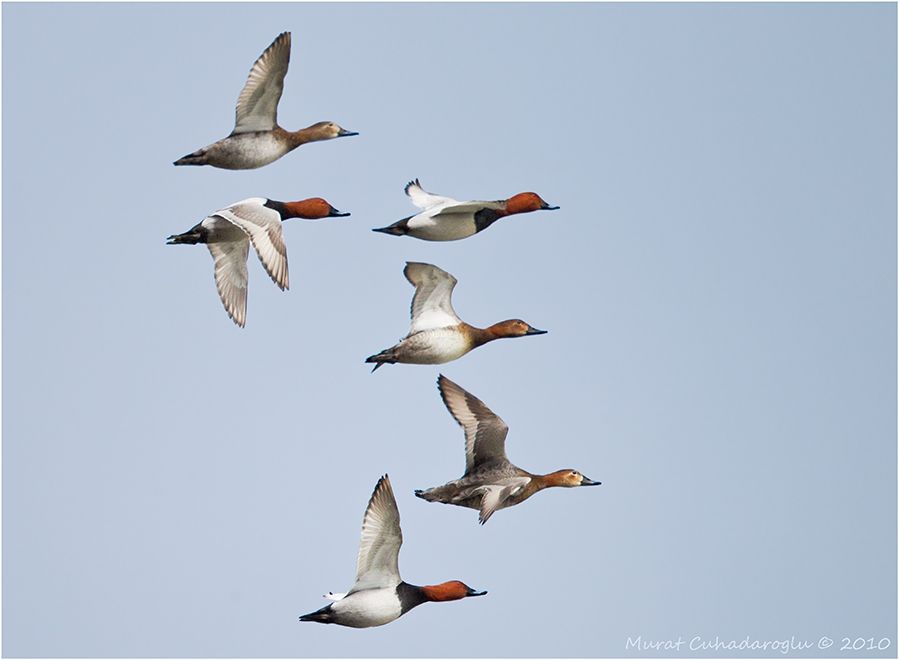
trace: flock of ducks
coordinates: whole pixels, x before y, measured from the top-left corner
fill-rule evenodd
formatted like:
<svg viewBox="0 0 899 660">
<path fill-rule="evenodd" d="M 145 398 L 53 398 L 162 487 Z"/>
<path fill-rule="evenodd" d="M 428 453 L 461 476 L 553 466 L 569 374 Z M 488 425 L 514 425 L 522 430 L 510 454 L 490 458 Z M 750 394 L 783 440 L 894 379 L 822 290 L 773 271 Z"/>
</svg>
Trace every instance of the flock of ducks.
<svg viewBox="0 0 899 660">
<path fill-rule="evenodd" d="M 247 264 L 250 243 L 273 282 L 284 291 L 289 286 L 287 253 L 281 223 L 292 218 L 316 219 L 347 216 L 321 197 L 286 202 L 256 196 L 219 209 L 185 232 L 167 237 L 168 244 L 205 244 L 213 257 L 217 292 L 228 315 L 240 328 L 246 324 Z M 399 512 L 388 475 L 378 481 L 364 514 L 355 585 L 347 593 L 328 593 L 330 604 L 299 619 L 360 628 L 385 625 L 421 603 L 448 601 L 487 594 L 457 580 L 419 587 L 401 580 L 397 561 L 402 540 Z M 546 474 L 532 474 L 510 463 L 504 450 L 508 426 L 483 402 L 441 374 L 437 384 L 443 403 L 465 433 L 466 470 L 462 477 L 440 486 L 414 492 L 417 498 L 476 509 L 482 525 L 499 509 L 517 505 L 545 488 L 600 485 L 574 469 L 565 469 Z M 238 99 L 234 129 L 229 136 L 176 160 L 173 165 L 206 165 L 231 170 L 254 169 L 269 164 L 304 143 L 356 135 L 331 121 L 319 122 L 299 131 L 286 131 L 277 124 L 277 109 L 289 63 L 291 35 L 285 31 L 256 59 Z M 451 298 L 457 279 L 431 263 L 407 262 L 403 274 L 414 287 L 409 334 L 397 344 L 365 359 L 376 370 L 384 364 L 440 364 L 452 361 L 495 339 L 545 334 L 524 321 L 512 318 L 480 329 L 461 320 L 453 310 Z M 533 192 L 524 192 L 500 201 L 459 201 L 425 191 L 417 179 L 407 184 L 404 192 L 421 212 L 372 231 L 430 241 L 451 241 L 469 238 L 505 216 L 541 210 L 557 210 Z"/>
</svg>

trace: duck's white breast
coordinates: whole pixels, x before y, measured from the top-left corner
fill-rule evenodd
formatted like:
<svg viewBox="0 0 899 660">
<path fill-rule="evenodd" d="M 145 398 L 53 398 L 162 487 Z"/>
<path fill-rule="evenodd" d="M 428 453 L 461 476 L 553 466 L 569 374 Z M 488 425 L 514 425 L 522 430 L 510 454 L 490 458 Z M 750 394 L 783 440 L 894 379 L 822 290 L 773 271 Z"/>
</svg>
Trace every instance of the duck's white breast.
<svg viewBox="0 0 899 660">
<path fill-rule="evenodd" d="M 410 219 L 408 225 L 409 233 L 416 238 L 433 241 L 445 241 L 458 240 L 476 234 L 476 227 L 473 213 L 446 214 L 438 218 L 432 217 L 441 210 L 437 209 L 422 213 Z"/>
<path fill-rule="evenodd" d="M 471 348 L 471 342 L 458 325 L 453 327 L 439 328 L 420 331 L 408 337 L 401 342 L 401 352 L 408 362 L 420 364 L 440 364 L 454 360 L 467 353 Z"/>
<path fill-rule="evenodd" d="M 210 146 L 207 150 L 207 157 L 212 164 L 228 169 L 254 169 L 270 163 L 279 158 L 289 151 L 288 145 L 273 132 L 242 133 L 230 136 Z"/>
<path fill-rule="evenodd" d="M 397 619 L 402 613 L 401 604 L 394 588 L 382 588 L 365 590 L 353 593 L 336 602 L 331 606 L 331 610 L 336 616 L 340 624 L 352 627 L 370 627 L 383 625 Z"/>
</svg>

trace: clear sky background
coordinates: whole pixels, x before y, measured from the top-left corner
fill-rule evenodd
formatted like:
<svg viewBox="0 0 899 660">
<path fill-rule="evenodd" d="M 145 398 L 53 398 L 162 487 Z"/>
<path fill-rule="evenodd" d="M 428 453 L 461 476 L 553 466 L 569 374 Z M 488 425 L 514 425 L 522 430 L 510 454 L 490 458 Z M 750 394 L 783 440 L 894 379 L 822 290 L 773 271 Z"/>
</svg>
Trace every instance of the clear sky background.
<svg viewBox="0 0 899 660">
<path fill-rule="evenodd" d="M 805 653 L 839 656 L 842 636 L 891 640 L 889 650 L 864 654 L 896 656 L 896 5 L 277 4 L 3 5 L 3 654 L 7 656 L 634 656 L 626 640 L 833 638 L 834 647 Z M 218 302 L 207 249 L 165 245 L 166 235 L 186 230 L 213 210 L 251 195 L 286 200 L 323 196 L 350 218 L 286 224 L 292 288 L 282 294 L 251 254 L 247 328 L 234 327 Z M 455 603 L 423 605 L 387 627 L 362 631 L 296 621 L 326 603 L 320 594 L 352 586 L 363 510 L 379 475 L 387 472 L 396 490 L 405 536 L 399 566 L 406 581 L 421 584 L 459 578 L 490 595 Z M 476 511 L 419 501 L 412 492 L 462 475 L 463 435 L 442 404 L 434 382 L 441 372 L 484 400 L 511 428 L 506 448 L 513 462 L 538 473 L 571 466 L 604 483 L 599 488 L 548 491 L 477 526 Z M 332 119 L 360 136 L 305 146 L 259 171 L 175 168 L 171 161 L 230 133 L 237 95 L 254 60 L 283 29 L 293 32 L 293 52 L 278 119 L 289 130 Z M 363 360 L 406 334 L 411 288 L 401 275 L 405 260 L 430 261 L 458 277 L 454 307 L 475 326 L 519 316 L 549 334 L 493 343 L 445 366 L 388 365 L 373 375 Z M 512 217 L 465 241 L 437 244 L 369 232 L 414 212 L 402 188 L 414 176 L 432 191 L 462 199 L 498 199 L 531 189 L 562 210 Z"/>
</svg>

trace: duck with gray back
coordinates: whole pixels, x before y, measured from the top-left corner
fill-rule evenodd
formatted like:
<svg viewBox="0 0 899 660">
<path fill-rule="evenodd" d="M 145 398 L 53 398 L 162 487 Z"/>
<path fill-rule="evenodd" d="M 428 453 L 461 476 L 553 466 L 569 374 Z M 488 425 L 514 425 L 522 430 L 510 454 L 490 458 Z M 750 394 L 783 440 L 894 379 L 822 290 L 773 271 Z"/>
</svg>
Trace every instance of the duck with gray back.
<svg viewBox="0 0 899 660">
<path fill-rule="evenodd" d="M 482 525 L 498 510 L 519 504 L 538 492 L 551 487 L 572 487 L 601 485 L 573 469 L 565 469 L 542 475 L 528 472 L 512 464 L 507 458 L 504 446 L 509 427 L 480 400 L 441 374 L 438 379 L 438 387 L 445 405 L 465 433 L 466 470 L 462 477 L 438 487 L 415 491 L 415 495 L 430 502 L 440 502 L 479 510 L 479 521 Z"/>
<path fill-rule="evenodd" d="M 254 63 L 237 103 L 235 127 L 229 136 L 183 157 L 173 163 L 177 166 L 188 165 L 208 165 L 219 168 L 234 170 L 255 169 L 275 161 L 302 144 L 359 134 L 344 129 L 332 121 L 322 121 L 297 131 L 287 131 L 277 124 L 277 107 L 283 91 L 284 78 L 288 68 L 291 45 L 291 36 L 289 32 L 282 32 Z"/>
<path fill-rule="evenodd" d="M 417 214 L 398 221 L 386 227 L 377 228 L 372 231 L 398 236 L 408 236 L 429 241 L 451 241 L 464 239 L 486 229 L 499 219 L 512 215 L 542 210 L 558 210 L 559 206 L 553 206 L 544 201 L 538 194 L 531 192 L 521 192 L 505 200 L 460 202 L 454 199 L 430 193 L 421 188 L 420 180 L 416 179 L 406 185 L 405 192 L 413 204 L 423 210 Z"/>
</svg>

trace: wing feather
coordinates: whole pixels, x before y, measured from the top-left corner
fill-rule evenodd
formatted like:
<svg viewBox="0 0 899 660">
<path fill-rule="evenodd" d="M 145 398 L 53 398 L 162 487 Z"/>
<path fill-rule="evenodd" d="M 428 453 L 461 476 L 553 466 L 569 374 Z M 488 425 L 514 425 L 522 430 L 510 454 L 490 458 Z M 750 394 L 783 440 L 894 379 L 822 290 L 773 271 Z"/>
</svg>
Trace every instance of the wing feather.
<svg viewBox="0 0 899 660">
<path fill-rule="evenodd" d="M 499 484 L 486 486 L 484 494 L 481 501 L 481 505 L 479 515 L 479 523 L 484 524 L 492 516 L 494 512 L 502 508 L 507 500 L 521 491 L 529 482 L 530 477 L 515 477 L 505 480 Z"/>
<path fill-rule="evenodd" d="M 418 179 L 406 183 L 405 192 L 415 206 L 424 210 L 432 208 L 439 205 L 456 204 L 460 203 L 451 198 L 430 193 L 423 189 Z"/>
<path fill-rule="evenodd" d="M 249 241 L 245 239 L 240 241 L 232 241 L 206 244 L 215 263 L 215 279 L 219 296 L 229 317 L 240 327 L 244 327 L 246 319 L 247 279 L 247 271 L 246 262 L 248 257 Z"/>
<path fill-rule="evenodd" d="M 459 203 L 445 207 L 433 215 L 434 218 L 441 218 L 449 215 L 460 214 L 474 214 L 484 209 L 501 210 L 505 208 L 504 202 L 487 202 L 480 201 L 474 202 Z"/>
<path fill-rule="evenodd" d="M 410 334 L 429 329 L 458 325 L 462 322 L 453 309 L 451 300 L 452 292 L 457 282 L 454 276 L 431 264 L 412 262 L 408 262 L 403 272 L 408 281 L 416 287 L 411 306 L 411 321 Z"/>
<path fill-rule="evenodd" d="M 276 211 L 263 205 L 264 199 L 254 198 L 231 206 L 216 212 L 216 215 L 238 227 L 246 233 L 252 243 L 263 266 L 273 281 L 283 290 L 289 289 L 287 250 L 283 239 L 281 217 Z"/>
<path fill-rule="evenodd" d="M 379 480 L 372 494 L 363 519 L 361 539 L 357 561 L 357 571 L 356 582 L 348 594 L 365 589 L 394 587 L 401 582 L 398 567 L 398 556 L 402 541 L 399 512 L 388 475 L 384 475 Z"/>
<path fill-rule="evenodd" d="M 500 466 L 508 463 L 504 445 L 509 428 L 502 419 L 494 413 L 480 400 L 441 374 L 438 378 L 438 388 L 445 405 L 451 414 L 464 431 L 466 440 L 466 476 L 486 465 Z"/>
<path fill-rule="evenodd" d="M 277 107 L 283 91 L 284 78 L 288 69 L 291 44 L 291 36 L 289 32 L 282 32 L 258 58 L 251 69 L 246 82 L 238 98 L 236 109 L 235 127 L 232 134 L 272 130 L 277 124 Z"/>
</svg>

